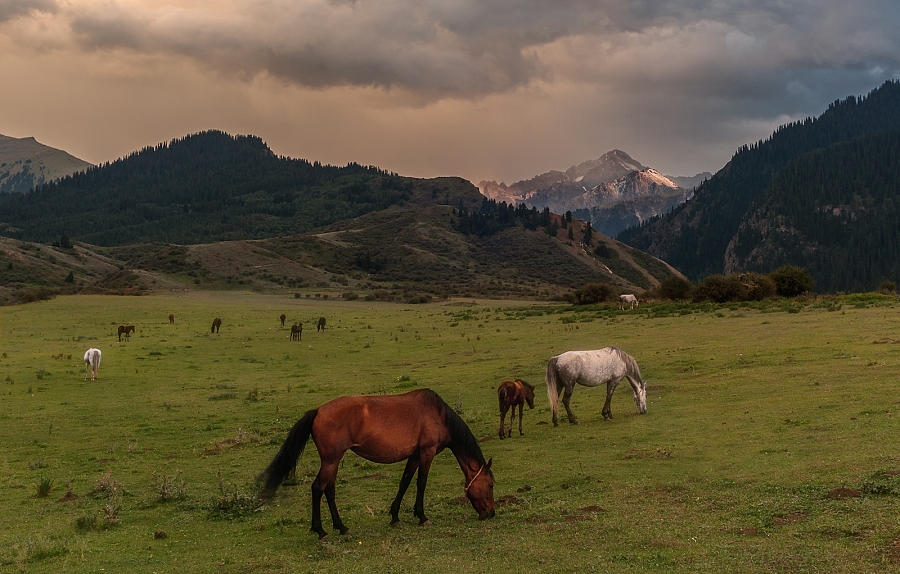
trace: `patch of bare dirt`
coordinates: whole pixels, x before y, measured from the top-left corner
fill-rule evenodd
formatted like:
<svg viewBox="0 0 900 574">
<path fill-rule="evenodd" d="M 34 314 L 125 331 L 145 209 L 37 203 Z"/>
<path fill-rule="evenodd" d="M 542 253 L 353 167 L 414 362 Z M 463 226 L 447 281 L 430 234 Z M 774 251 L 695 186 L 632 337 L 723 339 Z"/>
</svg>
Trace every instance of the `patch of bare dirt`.
<svg viewBox="0 0 900 574">
<path fill-rule="evenodd" d="M 70 491 L 56 501 L 60 503 L 70 502 L 78 499 L 79 497 L 78 495 Z"/>
<path fill-rule="evenodd" d="M 783 516 L 774 518 L 774 525 L 787 525 L 796 523 L 801 521 L 805 519 L 806 517 L 805 513 L 800 512 L 796 512 Z"/>
<path fill-rule="evenodd" d="M 850 498 L 857 498 L 861 497 L 861 493 L 859 490 L 848 488 L 842 487 L 832 489 L 828 493 L 828 498 L 835 500 L 840 500 Z"/>
</svg>

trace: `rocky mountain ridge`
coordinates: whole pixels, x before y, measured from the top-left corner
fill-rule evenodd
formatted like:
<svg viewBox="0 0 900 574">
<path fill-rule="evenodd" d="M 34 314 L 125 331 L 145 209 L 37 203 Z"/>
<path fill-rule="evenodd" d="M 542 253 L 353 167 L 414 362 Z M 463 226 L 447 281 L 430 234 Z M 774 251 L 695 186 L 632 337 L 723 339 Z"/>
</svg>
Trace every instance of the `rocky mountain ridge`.
<svg viewBox="0 0 900 574">
<path fill-rule="evenodd" d="M 479 191 L 488 198 L 512 204 L 524 203 L 539 209 L 548 208 L 555 213 L 562 214 L 569 210 L 588 221 L 601 233 L 613 237 L 627 227 L 638 224 L 650 217 L 665 213 L 692 197 L 694 187 L 712 175 L 707 172 L 691 177 L 671 177 L 644 165 L 621 150 L 614 149 L 597 159 L 574 165 L 565 171 L 551 171 L 509 185 L 492 181 L 483 181 L 478 184 Z"/>
</svg>

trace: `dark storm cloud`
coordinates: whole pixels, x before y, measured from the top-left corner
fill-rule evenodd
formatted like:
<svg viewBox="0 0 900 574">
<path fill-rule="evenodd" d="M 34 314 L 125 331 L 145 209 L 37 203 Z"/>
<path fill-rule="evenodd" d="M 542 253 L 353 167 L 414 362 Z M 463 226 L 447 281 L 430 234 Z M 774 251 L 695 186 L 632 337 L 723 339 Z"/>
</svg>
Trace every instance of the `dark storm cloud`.
<svg viewBox="0 0 900 574">
<path fill-rule="evenodd" d="M 260 118 L 272 113 L 285 141 L 300 140 L 311 118 L 321 122 L 333 148 L 349 154 L 355 144 L 385 162 L 430 157 L 431 165 L 415 173 L 466 171 L 465 162 L 483 172 L 503 164 L 502 171 L 524 177 L 599 155 L 617 146 L 643 162 L 685 175 L 721 167 L 736 147 L 766 136 L 780 123 L 820 113 L 836 98 L 866 93 L 888 79 L 900 76 L 900 1 L 881 0 L 397 0 L 0 0 L 0 49 L 16 49 L 24 60 L 18 74 L 57 59 L 67 63 L 39 77 L 44 83 L 75 62 L 82 71 L 76 86 L 116 101 L 135 78 L 162 93 L 203 93 L 206 110 L 250 130 Z M 225 109 L 228 101 L 206 84 L 229 93 L 252 91 L 256 108 Z M 333 122 L 352 117 L 345 130 L 331 130 Z M 394 155 L 386 156 L 385 134 L 392 138 Z M 280 124 L 284 114 L 294 114 L 295 124 Z M 151 110 L 156 100 L 149 98 L 141 104 Z M 406 143 L 425 139 L 432 146 Z"/>
<path fill-rule="evenodd" d="M 474 98 L 509 91 L 536 81 L 567 80 L 609 85 L 613 89 L 631 90 L 639 86 L 739 100 L 771 97 L 775 92 L 816 87 L 816 70 L 839 70 L 839 75 L 889 77 L 898 70 L 900 5 L 893 1 L 846 2 L 720 1 L 685 0 L 677 2 L 607 0 L 598 2 L 517 0 L 479 1 L 346 0 L 318 1 L 263 0 L 239 4 L 239 13 L 167 6 L 140 9 L 115 2 L 91 4 L 71 12 L 71 28 L 78 45 L 87 50 L 123 49 L 152 54 L 172 54 L 186 57 L 210 69 L 247 78 L 265 74 L 305 87 L 370 86 L 407 89 L 429 98 Z M 50 2 L 7 2 L 3 5 L 19 12 Z M 555 59 L 546 53 L 554 45 Z"/>
<path fill-rule="evenodd" d="M 36 12 L 52 13 L 56 10 L 57 4 L 54 0 L 0 0 L 0 23 Z"/>
</svg>

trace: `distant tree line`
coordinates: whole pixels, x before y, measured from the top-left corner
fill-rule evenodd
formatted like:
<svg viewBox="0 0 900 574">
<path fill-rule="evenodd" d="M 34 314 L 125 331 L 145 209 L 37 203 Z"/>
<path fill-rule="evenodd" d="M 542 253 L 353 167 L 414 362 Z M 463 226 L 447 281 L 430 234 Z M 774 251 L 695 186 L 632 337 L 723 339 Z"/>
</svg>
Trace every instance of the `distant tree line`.
<svg viewBox="0 0 900 574">
<path fill-rule="evenodd" d="M 517 205 L 501 202 L 485 197 L 480 208 L 476 211 L 470 211 L 461 201 L 457 209 L 457 216 L 456 229 L 462 233 L 469 235 L 477 235 L 481 237 L 488 237 L 505 229 L 518 225 L 530 230 L 536 230 L 540 227 L 549 228 L 552 222 L 549 207 L 540 212 L 534 207 L 529 207 L 523 203 Z"/>
<path fill-rule="evenodd" d="M 709 275 L 696 285 L 680 276 L 673 275 L 663 280 L 655 290 L 643 293 L 642 297 L 655 297 L 674 301 L 685 300 L 695 302 L 709 301 L 717 303 L 755 301 L 777 297 L 792 297 L 812 293 L 816 286 L 807 269 L 791 266 L 784 266 L 766 275 L 751 272 L 733 274 L 726 276 L 718 274 Z M 618 294 L 610 285 L 599 283 L 589 283 L 574 291 L 572 301 L 577 304 L 593 304 L 610 301 L 618 301 Z M 893 284 L 882 284 L 882 290 L 897 289 Z"/>
<path fill-rule="evenodd" d="M 277 156 L 259 138 L 208 131 L 141 150 L 114 162 L 109 162 L 44 185 L 27 194 L 0 194 L 0 210 L 6 225 L 0 233 L 17 239 L 48 243 L 63 235 L 74 240 L 105 246 L 153 242 L 189 244 L 234 239 L 253 239 L 298 233 L 388 207 L 410 198 L 411 184 L 395 174 L 373 167 L 351 163 L 342 167 Z"/>
</svg>

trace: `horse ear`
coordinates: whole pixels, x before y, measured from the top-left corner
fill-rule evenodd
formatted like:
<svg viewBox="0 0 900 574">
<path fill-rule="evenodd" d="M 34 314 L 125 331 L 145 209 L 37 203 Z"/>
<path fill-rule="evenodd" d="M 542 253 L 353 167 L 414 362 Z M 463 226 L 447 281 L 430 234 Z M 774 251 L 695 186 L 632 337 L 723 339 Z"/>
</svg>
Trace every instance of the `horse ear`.
<svg viewBox="0 0 900 574">
<path fill-rule="evenodd" d="M 489 470 L 491 467 L 492 463 L 492 459 L 491 457 L 487 463 L 486 462 L 485 468 Z"/>
</svg>

